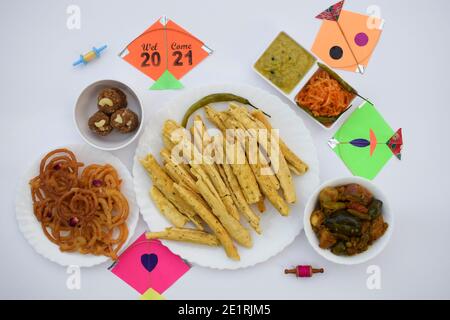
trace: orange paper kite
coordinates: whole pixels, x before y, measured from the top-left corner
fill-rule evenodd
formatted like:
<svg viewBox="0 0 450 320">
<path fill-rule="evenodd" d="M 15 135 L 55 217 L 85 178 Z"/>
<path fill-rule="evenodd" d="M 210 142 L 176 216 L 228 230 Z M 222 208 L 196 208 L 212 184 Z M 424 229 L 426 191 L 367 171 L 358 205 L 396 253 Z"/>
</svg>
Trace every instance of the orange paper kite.
<svg viewBox="0 0 450 320">
<path fill-rule="evenodd" d="M 381 35 L 384 20 L 373 16 L 369 16 L 348 11 L 342 10 L 344 1 L 340 1 L 319 14 L 316 18 L 321 19 L 322 24 L 312 48 L 312 52 L 314 53 L 329 66 L 333 68 L 349 71 L 363 73 L 376 46 Z"/>
<path fill-rule="evenodd" d="M 119 55 L 120 57 L 151 78 L 156 81 L 150 88 L 151 90 L 174 89 L 178 89 L 184 87 L 178 80 L 198 64 L 212 52 L 204 43 L 181 27 L 166 17 L 161 17 L 158 21 L 151 26 L 129 44 Z"/>
</svg>

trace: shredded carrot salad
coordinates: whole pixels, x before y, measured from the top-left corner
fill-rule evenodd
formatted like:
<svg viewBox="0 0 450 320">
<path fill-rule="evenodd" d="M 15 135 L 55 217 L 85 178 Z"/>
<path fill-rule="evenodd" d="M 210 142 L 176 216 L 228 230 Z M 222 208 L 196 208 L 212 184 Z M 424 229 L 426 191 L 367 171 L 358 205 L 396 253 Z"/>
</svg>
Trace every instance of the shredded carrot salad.
<svg viewBox="0 0 450 320">
<path fill-rule="evenodd" d="M 319 69 L 302 89 L 296 97 L 296 102 L 303 107 L 309 109 L 314 116 L 322 116 L 331 117 L 340 115 L 349 105 L 356 95 L 344 89 L 337 80 L 333 79 L 324 69 Z"/>
</svg>

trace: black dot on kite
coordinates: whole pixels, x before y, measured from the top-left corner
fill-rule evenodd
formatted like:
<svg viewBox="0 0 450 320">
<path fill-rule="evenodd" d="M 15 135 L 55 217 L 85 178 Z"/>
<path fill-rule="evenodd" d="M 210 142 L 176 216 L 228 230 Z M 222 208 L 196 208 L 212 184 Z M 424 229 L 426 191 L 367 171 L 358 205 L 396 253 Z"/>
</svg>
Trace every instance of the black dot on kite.
<svg viewBox="0 0 450 320">
<path fill-rule="evenodd" d="M 341 59 L 343 55 L 343 51 L 341 47 L 339 46 L 334 46 L 330 49 L 329 53 L 330 57 L 335 60 L 337 60 Z"/>
</svg>

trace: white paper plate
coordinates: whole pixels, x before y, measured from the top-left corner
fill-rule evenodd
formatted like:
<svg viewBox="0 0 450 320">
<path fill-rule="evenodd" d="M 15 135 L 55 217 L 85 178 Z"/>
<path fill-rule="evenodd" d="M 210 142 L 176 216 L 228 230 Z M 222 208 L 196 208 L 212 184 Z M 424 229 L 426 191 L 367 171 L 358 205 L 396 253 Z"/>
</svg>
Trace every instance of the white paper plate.
<svg viewBox="0 0 450 320">
<path fill-rule="evenodd" d="M 235 261 L 228 259 L 222 247 L 210 247 L 193 244 L 170 241 L 163 241 L 173 252 L 192 263 L 207 267 L 222 269 L 235 269 L 251 266 L 262 262 L 279 253 L 291 243 L 303 228 L 303 211 L 308 198 L 319 184 L 319 171 L 316 150 L 309 132 L 304 125 L 302 119 L 288 106 L 277 97 L 254 87 L 237 85 L 216 85 L 185 91 L 158 113 L 151 116 L 136 150 L 133 169 L 134 183 L 137 201 L 144 219 L 152 231 L 162 230 L 171 224 L 161 215 L 149 197 L 149 190 L 151 186 L 151 179 L 138 161 L 150 152 L 160 159 L 159 152 L 163 145 L 161 137 L 161 130 L 164 121 L 169 118 L 180 121 L 189 106 L 206 95 L 214 93 L 225 92 L 236 94 L 244 97 L 272 116 L 271 121 L 273 128 L 280 128 L 280 136 L 309 166 L 309 171 L 303 177 L 294 177 L 298 200 L 296 204 L 291 207 L 291 214 L 287 217 L 283 217 L 268 203 L 266 212 L 262 214 L 261 223 L 262 235 L 258 235 L 252 231 L 254 246 L 250 249 L 238 246 L 241 261 Z M 200 109 L 200 113 L 204 118 L 204 112 Z M 209 128 L 213 127 L 207 124 Z"/>
<path fill-rule="evenodd" d="M 75 265 L 82 267 L 90 267 L 107 261 L 109 258 L 105 256 L 85 255 L 78 253 L 61 252 L 57 246 L 47 239 L 43 232 L 40 224 L 34 215 L 33 210 L 30 188 L 28 183 L 34 177 L 39 174 L 39 165 L 41 160 L 49 150 L 39 156 L 19 182 L 16 200 L 16 215 L 20 230 L 28 241 L 38 253 L 52 261 L 64 266 Z M 68 148 L 74 152 L 78 161 L 83 162 L 86 166 L 93 163 L 100 164 L 110 164 L 115 167 L 122 181 L 121 191 L 128 200 L 130 210 L 127 222 L 129 230 L 129 234 L 127 242 L 132 237 L 139 218 L 139 213 L 135 198 L 132 182 L 132 178 L 128 170 L 118 158 L 106 152 L 98 150 L 86 145 L 71 145 L 63 148 Z M 126 244 L 122 247 L 126 249 Z"/>
</svg>

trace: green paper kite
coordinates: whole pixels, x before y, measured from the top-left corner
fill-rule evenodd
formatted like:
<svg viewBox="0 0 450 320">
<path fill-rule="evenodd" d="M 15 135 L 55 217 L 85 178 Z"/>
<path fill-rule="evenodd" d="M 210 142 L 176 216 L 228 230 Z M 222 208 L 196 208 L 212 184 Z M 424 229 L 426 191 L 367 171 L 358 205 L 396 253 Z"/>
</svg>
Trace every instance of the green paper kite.
<svg viewBox="0 0 450 320">
<path fill-rule="evenodd" d="M 329 145 L 345 164 L 353 175 L 360 176 L 372 180 L 381 170 L 390 158 L 394 155 L 401 160 L 401 150 L 403 143 L 401 128 L 394 133 L 394 132 L 381 115 L 372 104 L 368 102 L 364 102 L 358 109 L 354 111 L 342 126 L 328 142 Z"/>
</svg>

